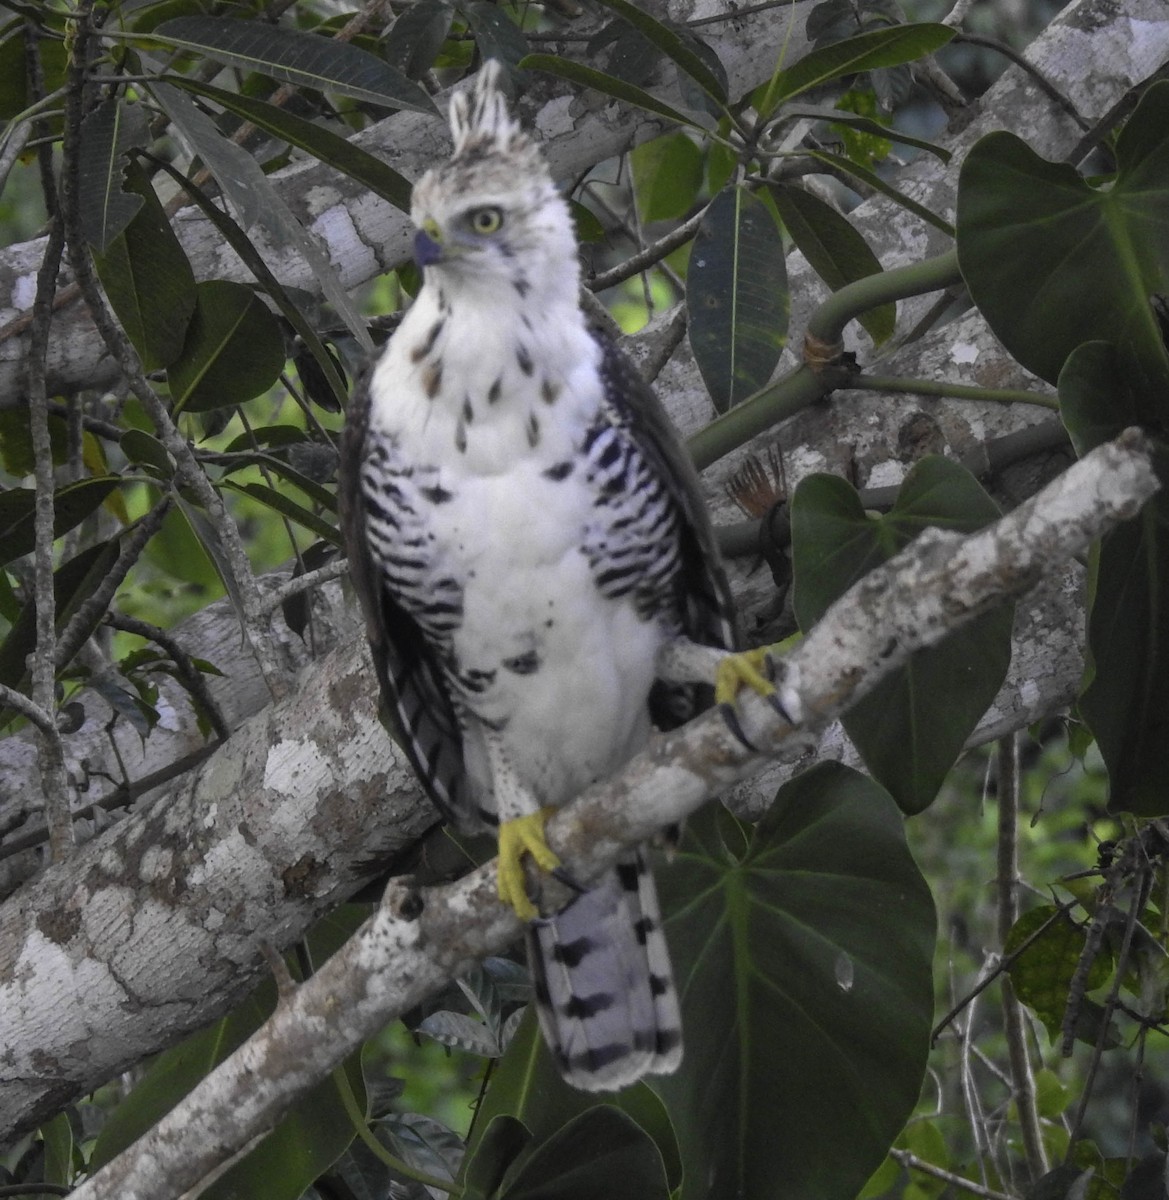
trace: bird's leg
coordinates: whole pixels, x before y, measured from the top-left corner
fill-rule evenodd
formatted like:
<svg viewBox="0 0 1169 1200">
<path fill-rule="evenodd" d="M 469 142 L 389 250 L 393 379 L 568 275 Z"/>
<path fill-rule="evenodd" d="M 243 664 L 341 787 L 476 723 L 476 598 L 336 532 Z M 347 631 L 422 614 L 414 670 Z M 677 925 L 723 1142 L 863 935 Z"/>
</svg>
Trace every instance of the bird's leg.
<svg viewBox="0 0 1169 1200">
<path fill-rule="evenodd" d="M 547 820 L 556 809 L 542 806 L 517 777 L 495 731 L 486 729 L 485 736 L 499 821 L 498 838 L 498 895 L 526 923 L 539 915 L 527 892 L 523 856 L 528 852 L 541 871 L 554 872 L 560 865 L 560 860 L 546 844 L 544 828 Z"/>
<path fill-rule="evenodd" d="M 761 647 L 741 652 L 731 652 L 700 644 L 679 636 L 659 649 L 655 666 L 658 677 L 672 683 L 714 683 L 716 702 L 731 732 L 749 749 L 756 749 L 746 737 L 738 719 L 736 703 L 739 692 L 746 687 L 757 693 L 789 724 L 796 725 L 803 719 L 802 705 L 797 690 L 785 684 L 782 660 L 773 657 L 770 647 Z"/>
</svg>

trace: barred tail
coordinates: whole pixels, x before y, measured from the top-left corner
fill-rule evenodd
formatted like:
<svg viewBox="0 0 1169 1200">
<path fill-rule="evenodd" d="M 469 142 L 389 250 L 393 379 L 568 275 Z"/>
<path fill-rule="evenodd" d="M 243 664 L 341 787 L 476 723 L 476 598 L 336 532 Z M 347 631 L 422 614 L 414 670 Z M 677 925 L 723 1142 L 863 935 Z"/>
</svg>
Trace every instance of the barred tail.
<svg viewBox="0 0 1169 1200">
<path fill-rule="evenodd" d="M 587 1091 L 617 1090 L 649 1074 L 672 1073 L 678 1066 L 682 1053 L 680 1014 L 652 876 L 639 850 L 620 860 L 615 869 L 553 917 L 533 922 L 528 932 L 528 951 L 542 1031 L 568 1083 Z"/>
</svg>

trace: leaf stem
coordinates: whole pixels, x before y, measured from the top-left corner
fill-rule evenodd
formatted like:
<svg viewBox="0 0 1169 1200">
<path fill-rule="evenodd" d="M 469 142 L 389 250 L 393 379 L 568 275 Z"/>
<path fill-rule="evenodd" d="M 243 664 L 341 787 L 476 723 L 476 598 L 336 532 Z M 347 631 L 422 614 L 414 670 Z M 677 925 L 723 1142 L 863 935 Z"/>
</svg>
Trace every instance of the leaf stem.
<svg viewBox="0 0 1169 1200">
<path fill-rule="evenodd" d="M 859 374 L 842 383 L 837 384 L 837 390 L 866 390 L 983 401 L 1006 404 L 1020 403 L 1035 405 L 1058 411 L 1058 399 L 1055 395 L 1023 389 L 1000 388 L 986 388 L 940 380 Z"/>
</svg>

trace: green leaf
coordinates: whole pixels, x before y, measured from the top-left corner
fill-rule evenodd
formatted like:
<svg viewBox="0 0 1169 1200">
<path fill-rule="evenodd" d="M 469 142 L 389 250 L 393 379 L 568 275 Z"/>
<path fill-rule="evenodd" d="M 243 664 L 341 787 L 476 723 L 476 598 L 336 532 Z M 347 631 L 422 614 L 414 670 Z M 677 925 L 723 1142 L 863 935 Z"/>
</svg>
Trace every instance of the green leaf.
<svg viewBox="0 0 1169 1200">
<path fill-rule="evenodd" d="M 164 479 L 172 478 L 175 471 L 175 463 L 161 441 L 152 435 L 138 429 L 129 429 L 120 438 L 120 447 L 130 462 L 144 465 Z"/>
<path fill-rule="evenodd" d="M 146 143 L 150 139 L 147 123 L 142 106 L 112 96 L 90 111 L 82 122 L 78 154 L 78 206 L 82 229 L 87 240 L 100 254 L 106 252 L 112 240 L 126 228 L 143 204 L 142 195 L 122 190 L 122 179 L 129 151 Z"/>
<path fill-rule="evenodd" d="M 339 548 L 343 545 L 341 535 L 333 524 L 267 485 L 256 483 L 239 484 L 225 479 L 220 486 L 227 487 L 246 495 L 308 529 Z"/>
<path fill-rule="evenodd" d="M 463 4 L 462 9 L 483 58 L 496 58 L 509 66 L 513 66 L 521 61 L 529 51 L 528 42 L 520 28 L 501 6 L 481 0 Z"/>
<path fill-rule="evenodd" d="M 768 186 L 785 227 L 800 251 L 831 290 L 835 291 L 847 284 L 881 271 L 881 264 L 859 231 L 835 208 L 804 188 L 789 184 L 773 184 Z M 864 313 L 859 320 L 878 346 L 892 336 L 895 327 L 896 304 L 888 304 Z"/>
<path fill-rule="evenodd" d="M 349 140 L 320 125 L 254 97 L 228 91 L 186 76 L 168 75 L 165 82 L 211 100 L 269 133 L 312 155 L 320 161 L 349 176 L 404 212 L 410 212 L 410 182 L 383 161 Z"/>
<path fill-rule="evenodd" d="M 476 1165 L 484 1135 L 496 1118 L 504 1117 L 517 1120 L 530 1134 L 533 1147 L 545 1142 L 570 1121 L 596 1104 L 596 1097 L 570 1087 L 561 1076 L 540 1033 L 534 1009 L 529 1007 L 512 1039 L 508 1049 L 496 1067 L 479 1109 L 462 1170 L 468 1179 L 481 1170 Z M 652 1137 L 664 1164 L 671 1189 L 676 1187 L 681 1179 L 681 1156 L 671 1121 L 661 1101 L 643 1081 L 608 1098 Z M 487 1148 L 481 1152 L 491 1155 L 498 1152 Z"/>
<path fill-rule="evenodd" d="M 128 188 L 143 199 L 142 207 L 104 253 L 94 252 L 94 262 L 108 298 L 118 318 L 142 360 L 144 370 L 153 371 L 167 366 L 181 354 L 187 326 L 195 306 L 195 280 L 192 268 L 143 169 L 132 163 L 126 174 Z"/>
<path fill-rule="evenodd" d="M 31 552 L 35 545 L 35 489 L 10 488 L 0 492 L 0 566 Z M 54 494 L 54 539 L 74 528 L 99 508 L 105 500 L 123 481 L 118 475 L 85 478 L 59 487 Z"/>
<path fill-rule="evenodd" d="M 694 141 L 682 131 L 675 131 L 643 143 L 633 149 L 629 155 L 634 189 L 640 218 L 645 223 L 677 219 L 685 216 L 693 206 L 703 182 L 704 166 L 702 151 Z"/>
<path fill-rule="evenodd" d="M 72 1129 L 67 1112 L 61 1112 L 40 1128 L 44 1149 L 44 1167 L 43 1172 L 44 1182 L 65 1187 L 73 1182 L 73 1162 L 74 1142 Z"/>
<path fill-rule="evenodd" d="M 1072 351 L 1086 341 L 1107 341 L 1134 363 L 1145 410 L 1162 428 L 1169 418 L 1169 357 L 1148 297 L 1169 291 L 1169 237 L 1165 223 L 1169 205 L 1169 81 L 1148 89 L 1117 141 L 1118 172 L 1110 187 L 1092 188 L 1069 164 L 1046 162 L 1015 136 L 1002 132 L 987 135 L 972 148 L 961 170 L 957 206 L 959 263 L 972 296 L 998 338 L 1024 367 L 1054 382 Z"/>
<path fill-rule="evenodd" d="M 508 1115 L 496 1115 L 486 1124 L 484 1133 L 477 1145 L 476 1153 L 465 1157 L 460 1179 L 463 1186 L 465 1200 L 485 1200 L 496 1193 L 508 1168 L 529 1146 L 531 1135 L 521 1122 Z"/>
<path fill-rule="evenodd" d="M 1169 811 L 1164 782 L 1169 775 L 1169 502 L 1163 489 L 1131 520 L 1112 530 L 1101 540 L 1093 564 L 1088 631 L 1089 664 L 1078 709 L 1097 740 L 1109 774 L 1110 809 L 1157 817 Z M 1131 360 L 1106 342 L 1088 342 L 1074 349 L 1059 376 L 1060 411 L 1078 453 L 1082 455 L 1147 417 L 1151 398 Z M 1155 462 L 1160 480 L 1169 480 L 1169 453 L 1157 448 Z"/>
<path fill-rule="evenodd" d="M 334 93 L 354 100 L 382 106 L 434 114 L 438 112 L 426 92 L 394 67 L 354 45 L 307 32 L 251 21 L 199 16 L 176 18 L 162 23 L 149 33 L 149 39 L 180 49 L 194 51 L 223 64 L 257 72 L 293 85 Z"/>
<path fill-rule="evenodd" d="M 937 144 L 924 139 L 912 137 L 900 129 L 884 125 L 870 117 L 838 108 L 830 110 L 816 107 L 791 106 L 785 109 L 784 117 L 788 119 L 804 118 L 824 121 L 830 124 L 869 135 L 883 142 L 914 147 L 930 154 L 948 165 L 953 155 Z"/>
<path fill-rule="evenodd" d="M 702 126 L 686 115 L 659 100 L 649 92 L 607 74 L 571 60 L 545 54 L 528 54 L 516 65 L 521 69 L 542 71 L 567 80 L 582 87 L 587 87 L 672 121 L 680 125 L 702 130 Z"/>
<path fill-rule="evenodd" d="M 600 0 L 604 6 L 619 15 L 636 29 L 661 51 L 708 95 L 720 104 L 724 104 L 727 98 L 725 85 L 703 60 L 677 32 L 628 0 Z"/>
<path fill-rule="evenodd" d="M 721 818 L 713 805 L 690 822 L 676 863 L 657 877 L 683 1012 L 685 1054 L 678 1074 L 653 1081 L 674 1120 L 685 1166 L 681 1200 L 782 1195 L 783 1200 L 852 1200 L 881 1160 L 917 1101 L 929 1046 L 933 1002 L 932 965 L 935 918 L 930 892 L 905 844 L 902 817 L 880 786 L 839 764 L 823 763 L 785 786 L 743 851 L 719 832 Z"/>
<path fill-rule="evenodd" d="M 954 234 L 954 228 L 948 222 L 895 188 L 875 172 L 863 167 L 844 156 L 820 151 L 807 151 L 808 156 L 833 168 L 838 172 L 854 177 L 868 188 L 878 191 L 924 221 L 950 236 Z"/>
<path fill-rule="evenodd" d="M 669 1194 L 661 1158 L 651 1138 L 635 1122 L 615 1106 L 599 1105 L 577 1116 L 526 1157 L 498 1192 L 500 1200 L 610 1200 L 621 1194 L 643 1200 L 668 1200 Z"/>
<path fill-rule="evenodd" d="M 852 708 L 842 722 L 871 772 L 892 794 L 905 813 L 918 813 L 930 804 L 973 729 L 1000 689 L 1010 661 L 1013 608 L 1005 604 L 949 635 L 941 644 L 919 651 Z M 818 621 L 833 601 L 877 565 L 891 558 L 929 525 L 969 533 L 997 519 L 998 508 L 964 467 L 933 455 L 919 461 L 907 475 L 891 513 L 879 518 L 865 513 L 856 492 L 846 481 L 829 475 L 810 475 L 798 485 L 791 507 L 796 616 L 805 631 Z"/>
<path fill-rule="evenodd" d="M 197 285 L 197 302 L 181 356 L 168 368 L 167 377 L 176 410 L 199 412 L 244 402 L 268 390 L 277 381 L 285 361 L 284 343 L 280 326 L 263 302 L 244 284 L 223 280 L 210 280 Z"/>
<path fill-rule="evenodd" d="M 788 68 L 778 70 L 755 106 L 762 118 L 768 118 L 780 104 L 800 93 L 852 74 L 914 61 L 934 52 L 949 42 L 957 31 L 942 24 L 921 23 L 900 25 L 864 33 L 814 50 Z"/>
<path fill-rule="evenodd" d="M 382 42 L 382 50 L 387 61 L 411 79 L 418 79 L 433 66 L 449 31 L 452 15 L 452 5 L 441 0 L 428 0 L 428 3 L 414 4 L 402 11 L 396 18 Z"/>
<path fill-rule="evenodd" d="M 785 343 L 789 311 L 789 298 L 782 238 L 770 209 L 744 187 L 730 186 L 712 200 L 694 240 L 687 273 L 687 303 L 690 316 L 689 336 L 695 357 L 716 409 L 721 413 L 763 386 L 774 370 Z"/>
</svg>

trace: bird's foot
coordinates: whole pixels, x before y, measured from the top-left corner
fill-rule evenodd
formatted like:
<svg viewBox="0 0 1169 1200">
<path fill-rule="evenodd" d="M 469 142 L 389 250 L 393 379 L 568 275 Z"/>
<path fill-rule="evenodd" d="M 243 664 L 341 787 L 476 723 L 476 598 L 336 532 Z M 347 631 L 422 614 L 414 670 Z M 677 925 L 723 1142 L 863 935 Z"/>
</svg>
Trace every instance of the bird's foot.
<svg viewBox="0 0 1169 1200">
<path fill-rule="evenodd" d="M 769 647 L 759 647 L 746 651 L 727 655 L 718 664 L 715 677 L 715 700 L 728 727 L 737 739 L 750 750 L 758 750 L 745 735 L 738 717 L 736 702 L 739 692 L 746 688 L 754 691 L 790 725 L 798 724 L 798 695 L 791 689 L 778 690 L 775 681 L 778 672 L 777 661 L 772 657 Z"/>
<path fill-rule="evenodd" d="M 523 860 L 525 853 L 530 854 L 537 867 L 544 872 L 552 873 L 560 869 L 560 860 L 547 845 L 545 838 L 545 823 L 556 809 L 545 807 L 526 815 L 501 823 L 498 833 L 499 867 L 498 872 L 498 894 L 501 900 L 512 907 L 520 919 L 527 922 L 536 918 L 539 914 L 527 891 Z"/>
</svg>

